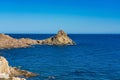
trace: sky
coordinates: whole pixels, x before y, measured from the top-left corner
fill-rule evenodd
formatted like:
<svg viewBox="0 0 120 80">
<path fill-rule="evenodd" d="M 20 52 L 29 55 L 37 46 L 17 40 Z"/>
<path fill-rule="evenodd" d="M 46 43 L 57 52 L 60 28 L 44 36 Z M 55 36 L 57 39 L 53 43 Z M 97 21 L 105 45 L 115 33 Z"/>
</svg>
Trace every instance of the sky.
<svg viewBox="0 0 120 80">
<path fill-rule="evenodd" d="M 0 33 L 55 33 L 59 30 L 62 29 L 66 32 L 68 33 L 83 34 L 120 34 L 120 0 L 0 0 Z"/>
</svg>

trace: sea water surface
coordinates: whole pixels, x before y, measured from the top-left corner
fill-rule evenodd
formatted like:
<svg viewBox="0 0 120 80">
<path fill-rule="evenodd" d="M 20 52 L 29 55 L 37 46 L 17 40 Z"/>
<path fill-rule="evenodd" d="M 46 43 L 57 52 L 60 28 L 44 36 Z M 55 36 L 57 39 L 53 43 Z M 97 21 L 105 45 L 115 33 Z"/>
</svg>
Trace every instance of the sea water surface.
<svg viewBox="0 0 120 80">
<path fill-rule="evenodd" d="M 71 34 L 69 35 L 77 44 L 78 45 L 70 46 L 54 46 L 38 45 L 34 45 L 28 48 L 7 49 L 1 50 L 0 51 L 0 56 L 4 56 L 9 62 L 10 65 L 13 66 L 17 66 L 15 67 L 21 66 L 21 69 L 29 70 L 30 71 L 39 74 L 39 76 L 26 79 L 29 80 L 120 80 L 120 35 L 118 34 L 107 34 L 109 35 L 103 34 Z M 36 34 L 10 34 L 12 37 L 17 38 L 23 38 L 21 37 L 36 39 L 44 39 L 49 37 L 53 35 L 54 34 L 40 34 L 42 35 Z M 55 78 L 53 79 L 47 78 L 50 76 L 54 76 Z"/>
</svg>

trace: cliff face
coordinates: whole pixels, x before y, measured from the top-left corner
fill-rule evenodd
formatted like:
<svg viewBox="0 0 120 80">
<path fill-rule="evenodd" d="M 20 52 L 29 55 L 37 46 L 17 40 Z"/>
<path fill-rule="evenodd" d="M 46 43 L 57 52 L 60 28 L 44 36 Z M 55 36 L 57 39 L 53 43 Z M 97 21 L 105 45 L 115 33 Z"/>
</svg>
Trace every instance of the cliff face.
<svg viewBox="0 0 120 80">
<path fill-rule="evenodd" d="M 74 45 L 75 43 L 76 42 L 72 41 L 73 40 L 69 38 L 66 33 L 62 30 L 60 30 L 56 35 L 44 40 L 35 40 L 27 38 L 16 39 L 11 37 L 8 35 L 0 34 L 0 48 L 15 48 L 26 47 L 30 47 L 28 46 L 38 44 L 43 45 Z"/>
<path fill-rule="evenodd" d="M 5 80 L 3 79 L 8 80 L 27 80 L 23 78 L 18 78 L 20 77 L 18 76 L 22 76 L 29 77 L 35 76 L 37 75 L 30 72 L 23 70 L 18 69 L 15 67 L 10 67 L 8 63 L 8 62 L 4 57 L 0 56 L 0 80 Z M 17 75 L 18 77 L 16 77 Z"/>
</svg>

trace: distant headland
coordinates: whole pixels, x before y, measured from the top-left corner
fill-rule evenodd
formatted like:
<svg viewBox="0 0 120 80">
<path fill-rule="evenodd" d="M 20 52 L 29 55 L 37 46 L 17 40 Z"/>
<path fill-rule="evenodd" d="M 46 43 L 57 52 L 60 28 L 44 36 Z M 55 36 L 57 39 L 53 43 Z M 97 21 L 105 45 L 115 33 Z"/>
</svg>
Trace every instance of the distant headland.
<svg viewBox="0 0 120 80">
<path fill-rule="evenodd" d="M 28 38 L 24 38 L 16 39 L 8 35 L 2 34 L 0 34 L 0 49 L 15 48 L 30 47 L 28 46 L 34 45 L 38 45 L 36 44 L 41 45 L 75 45 L 76 44 L 73 40 L 69 38 L 67 34 L 62 30 L 58 31 L 58 33 L 54 36 L 53 36 L 47 39 L 41 40 L 35 40 Z"/>
</svg>

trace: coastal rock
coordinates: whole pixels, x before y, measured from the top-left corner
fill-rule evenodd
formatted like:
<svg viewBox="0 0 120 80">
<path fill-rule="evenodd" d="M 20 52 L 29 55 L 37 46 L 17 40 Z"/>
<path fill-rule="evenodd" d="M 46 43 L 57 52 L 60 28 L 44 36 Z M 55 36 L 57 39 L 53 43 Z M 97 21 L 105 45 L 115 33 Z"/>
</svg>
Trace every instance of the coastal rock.
<svg viewBox="0 0 120 80">
<path fill-rule="evenodd" d="M 56 35 L 44 40 L 35 40 L 27 38 L 16 39 L 9 36 L 10 35 L 0 34 L 0 49 L 9 48 L 16 48 L 29 47 L 29 46 L 38 44 L 41 45 L 75 45 L 75 42 L 71 39 L 70 39 L 66 33 L 62 30 L 60 30 Z"/>
<path fill-rule="evenodd" d="M 27 80 L 24 78 L 12 77 L 11 80 Z"/>
<path fill-rule="evenodd" d="M 11 77 L 9 78 L 0 78 L 0 80 L 27 80 L 25 78 L 21 78 L 15 77 Z"/>
<path fill-rule="evenodd" d="M 42 44 L 51 45 L 75 45 L 75 42 L 73 41 L 71 41 L 73 40 L 69 38 L 66 33 L 62 30 L 60 30 L 56 35 L 45 40 L 42 40 Z"/>
<path fill-rule="evenodd" d="M 11 74 L 9 75 L 14 76 L 23 76 L 28 78 L 31 77 L 37 76 L 38 75 L 31 72 L 23 70 L 21 70 L 15 67 L 10 67 L 10 70 Z"/>
<path fill-rule="evenodd" d="M 9 74 L 10 74 L 10 72 L 8 62 L 5 58 L 0 56 L 0 73 Z"/>
<path fill-rule="evenodd" d="M 8 80 L 27 80 L 24 78 L 19 78 L 19 76 L 30 77 L 37 76 L 37 75 L 31 72 L 25 71 L 26 70 L 21 70 L 15 67 L 10 67 L 8 63 L 8 62 L 4 57 L 0 56 L 0 80 L 5 80 L 3 79 Z"/>
<path fill-rule="evenodd" d="M 26 47 L 30 45 L 26 44 L 25 43 L 20 41 L 20 40 L 13 38 L 8 35 L 2 34 L 0 34 L 0 48 L 13 48 Z"/>
</svg>

